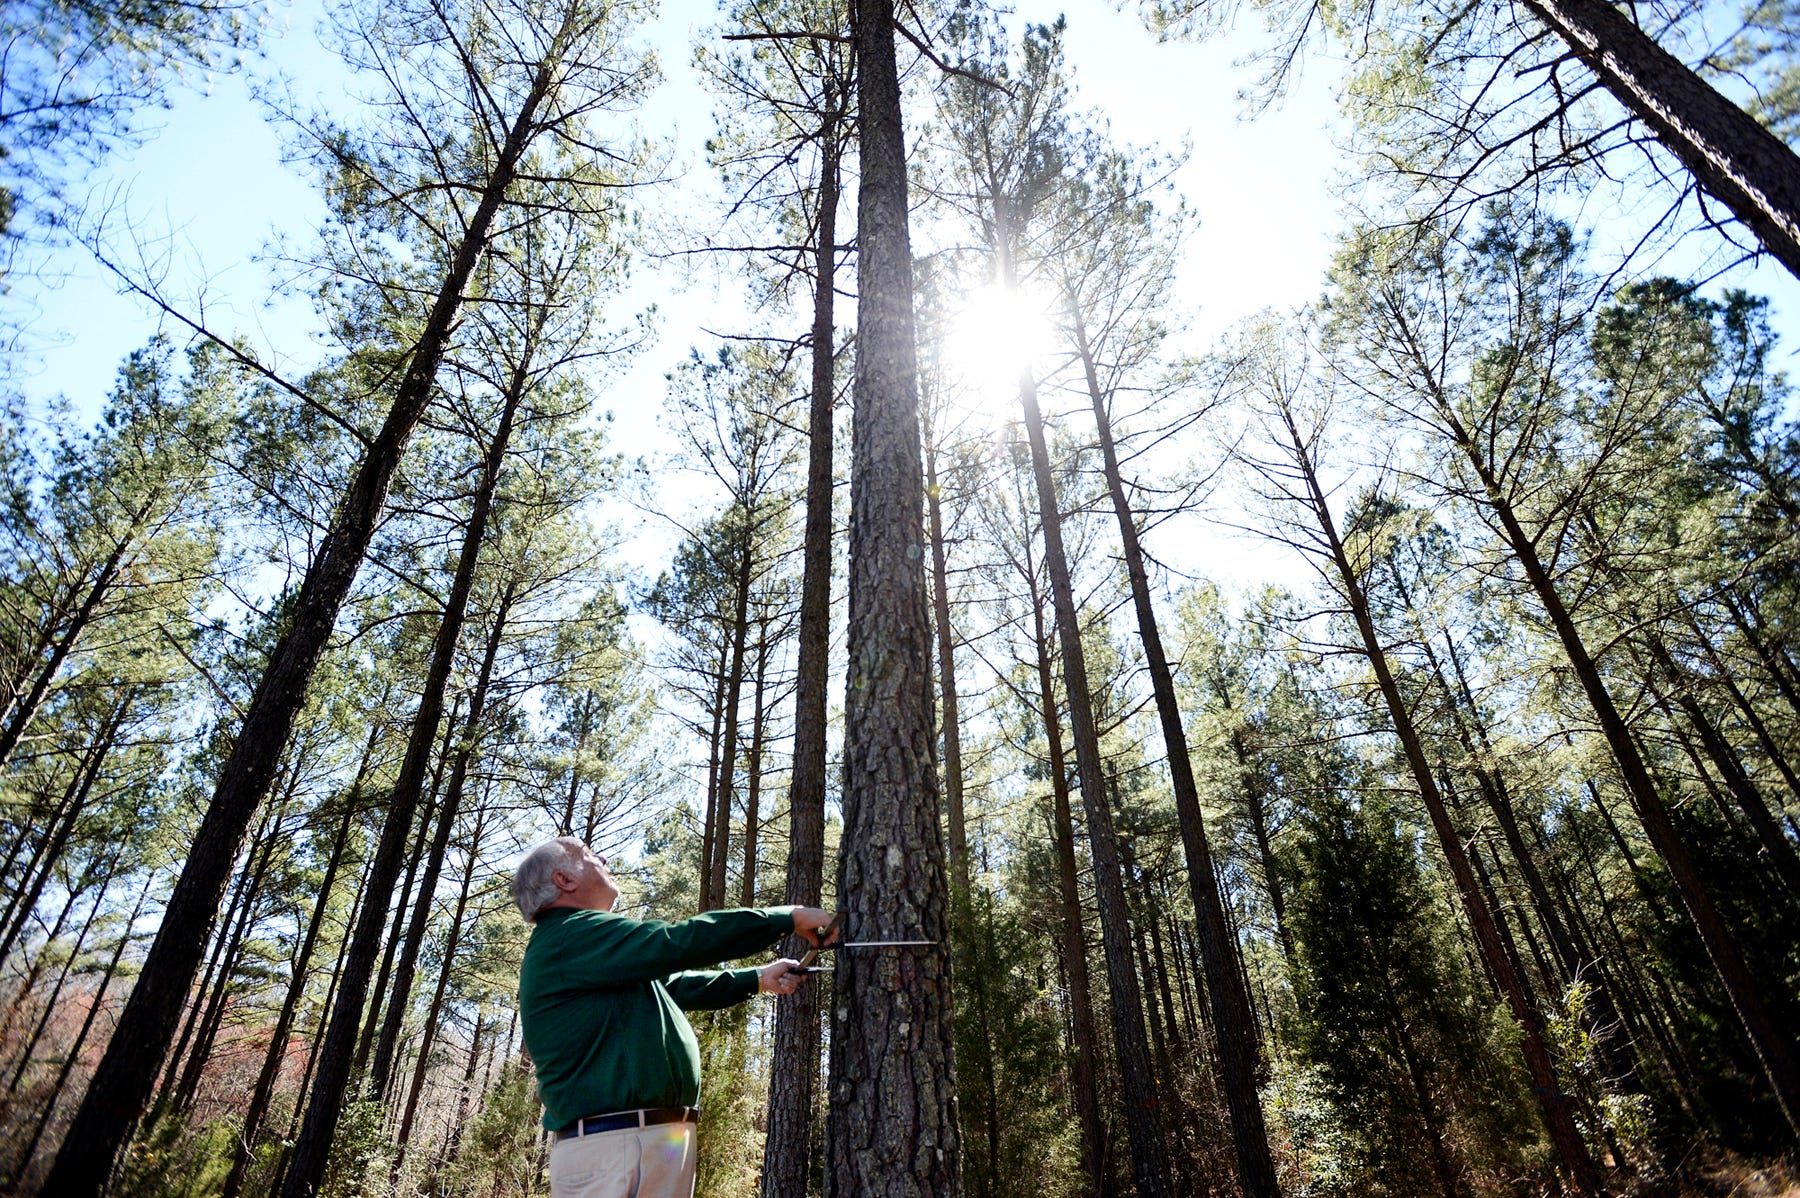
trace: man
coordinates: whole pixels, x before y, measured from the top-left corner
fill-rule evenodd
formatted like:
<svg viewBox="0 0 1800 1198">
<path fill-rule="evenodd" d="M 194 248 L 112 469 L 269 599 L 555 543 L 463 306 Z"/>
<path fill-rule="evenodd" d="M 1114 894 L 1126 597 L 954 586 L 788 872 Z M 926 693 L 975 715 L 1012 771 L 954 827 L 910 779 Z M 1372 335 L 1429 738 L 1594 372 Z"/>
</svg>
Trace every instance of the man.
<svg viewBox="0 0 1800 1198">
<path fill-rule="evenodd" d="M 553 1133 L 550 1167 L 553 1198 L 692 1198 L 696 1162 L 694 1138 L 700 1084 L 698 1043 L 682 1011 L 729 1007 L 759 992 L 791 995 L 804 979 L 793 960 L 779 959 L 759 968 L 719 971 L 699 968 L 764 950 L 790 931 L 819 947 L 832 916 L 820 908 L 794 907 L 713 911 L 679 922 L 641 921 L 611 912 L 621 892 L 602 858 L 574 837 L 560 837 L 535 846 L 521 859 L 514 881 L 514 902 L 533 930 L 521 968 L 519 1008 L 525 1042 L 536 1068 L 545 1126 Z"/>
</svg>

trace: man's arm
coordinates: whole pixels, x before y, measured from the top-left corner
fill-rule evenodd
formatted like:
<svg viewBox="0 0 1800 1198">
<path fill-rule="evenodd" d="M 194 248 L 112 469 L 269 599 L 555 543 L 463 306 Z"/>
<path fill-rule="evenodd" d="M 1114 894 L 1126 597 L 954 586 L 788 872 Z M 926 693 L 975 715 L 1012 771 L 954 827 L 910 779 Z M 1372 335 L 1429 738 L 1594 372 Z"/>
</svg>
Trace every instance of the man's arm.
<svg viewBox="0 0 1800 1198">
<path fill-rule="evenodd" d="M 577 912 L 568 918 L 581 921 L 575 935 L 558 938 L 555 974 L 568 984 L 580 987 L 618 987 L 661 978 L 765 950 L 791 929 L 816 944 L 829 915 L 815 908 L 780 908 L 711 911 L 680 922 L 642 921 L 602 912 Z"/>
<path fill-rule="evenodd" d="M 759 970 L 754 967 L 729 970 L 696 970 L 673 974 L 665 980 L 665 987 L 678 1006 L 685 1011 L 724 1009 L 744 1001 L 757 993 L 760 987 Z"/>
<path fill-rule="evenodd" d="M 665 987 L 682 1010 L 709 1010 L 726 1008 L 747 999 L 758 992 L 786 995 L 793 993 L 806 975 L 793 972 L 798 962 L 784 957 L 760 967 L 718 971 L 703 970 L 678 973 L 665 980 Z"/>
</svg>

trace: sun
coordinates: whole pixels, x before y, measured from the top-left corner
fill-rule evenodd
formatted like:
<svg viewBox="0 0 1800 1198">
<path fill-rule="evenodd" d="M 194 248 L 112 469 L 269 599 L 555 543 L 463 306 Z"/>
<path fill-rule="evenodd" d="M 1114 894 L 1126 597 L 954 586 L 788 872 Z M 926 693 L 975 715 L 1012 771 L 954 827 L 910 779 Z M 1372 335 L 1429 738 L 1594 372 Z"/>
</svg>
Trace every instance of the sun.
<svg viewBox="0 0 1800 1198">
<path fill-rule="evenodd" d="M 1053 348 L 1054 337 L 1049 305 L 1033 294 L 990 284 L 965 294 L 952 308 L 940 351 L 946 387 L 965 396 L 968 405 L 1004 413 L 1017 400 L 1020 377 L 1027 365 L 1037 369 Z"/>
</svg>

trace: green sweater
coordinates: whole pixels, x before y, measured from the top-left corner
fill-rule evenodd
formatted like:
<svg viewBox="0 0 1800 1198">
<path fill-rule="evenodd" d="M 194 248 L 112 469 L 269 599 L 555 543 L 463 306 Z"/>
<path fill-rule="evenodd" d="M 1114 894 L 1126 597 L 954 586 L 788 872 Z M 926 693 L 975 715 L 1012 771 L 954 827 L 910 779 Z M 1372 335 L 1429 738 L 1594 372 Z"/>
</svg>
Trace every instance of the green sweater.
<svg viewBox="0 0 1800 1198">
<path fill-rule="evenodd" d="M 541 912 L 526 949 L 520 977 L 519 1010 L 526 1046 L 535 1065 L 546 1129 L 560 1129 L 585 1116 L 625 1110 L 699 1105 L 700 1061 L 697 1040 L 682 1011 L 725 1008 L 756 994 L 759 980 L 755 968 L 715 971 L 696 968 L 762 951 L 793 929 L 792 907 L 710 911 L 682 922 L 642 921 L 609 912 L 558 908 Z"/>
</svg>

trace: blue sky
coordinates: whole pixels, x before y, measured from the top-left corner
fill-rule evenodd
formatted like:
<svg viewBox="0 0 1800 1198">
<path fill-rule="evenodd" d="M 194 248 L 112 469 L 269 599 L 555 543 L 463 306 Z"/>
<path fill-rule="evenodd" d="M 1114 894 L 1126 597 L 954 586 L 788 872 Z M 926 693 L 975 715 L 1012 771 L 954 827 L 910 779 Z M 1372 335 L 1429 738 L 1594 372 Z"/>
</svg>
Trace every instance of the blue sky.
<svg viewBox="0 0 1800 1198">
<path fill-rule="evenodd" d="M 1189 321 L 1186 348 L 1200 349 L 1261 308 L 1292 309 L 1317 297 L 1341 215 L 1331 182 L 1346 161 L 1332 93 L 1341 71 L 1327 56 L 1314 55 L 1283 105 L 1247 121 L 1237 95 L 1254 77 L 1234 64 L 1261 44 L 1253 14 L 1241 30 L 1207 44 L 1158 44 L 1134 15 L 1103 0 L 1018 0 L 1015 21 L 1069 20 L 1068 53 L 1081 104 L 1107 114 L 1116 137 L 1134 144 L 1190 145 L 1192 154 L 1174 182 L 1200 220 L 1183 265 L 1179 293 Z M 273 9 L 263 57 L 238 73 L 182 79 L 142 146 L 116 155 L 83 183 L 106 214 L 113 253 L 130 261 L 146 246 L 178 301 L 217 327 L 249 336 L 277 367 L 299 374 L 316 358 L 315 324 L 306 298 L 281 293 L 283 253 L 302 253 L 322 212 L 309 180 L 283 163 L 280 135 L 251 93 L 252 81 L 284 76 L 292 93 L 307 103 L 342 102 L 344 74 L 315 34 L 326 0 L 294 0 Z M 19 275 L 2 303 L 25 322 L 21 374 L 31 397 L 63 394 L 88 418 L 97 410 L 120 359 L 154 332 L 162 318 L 120 289 L 81 249 L 73 248 L 55 255 L 41 275 Z M 715 331 L 751 325 L 736 291 L 704 269 L 687 277 L 646 262 L 628 302 L 659 306 L 661 335 L 632 371 L 610 390 L 615 448 L 634 455 L 655 452 L 664 442 L 654 421 L 664 372 Z M 644 31 L 661 58 L 666 80 L 638 117 L 645 133 L 671 142 L 686 174 L 650 202 L 670 205 L 711 186 L 699 153 L 714 119 L 690 65 L 692 40 L 718 19 L 710 4 L 670 1 Z M 1267 549 L 1229 539 L 1206 554 L 1216 573 L 1248 580 L 1267 570 Z M 1786 273 L 1764 267 L 1747 284 L 1773 296 L 1779 315 L 1800 311 L 1800 295 Z M 654 535 L 628 551 L 646 569 L 665 548 Z M 1609 221 L 1610 210 L 1598 203 L 1587 219 Z"/>
</svg>

